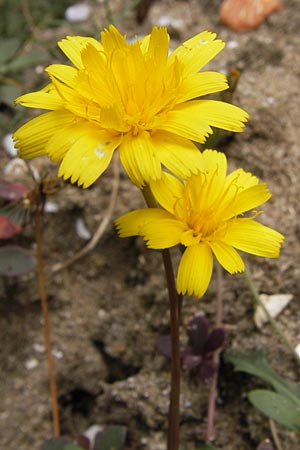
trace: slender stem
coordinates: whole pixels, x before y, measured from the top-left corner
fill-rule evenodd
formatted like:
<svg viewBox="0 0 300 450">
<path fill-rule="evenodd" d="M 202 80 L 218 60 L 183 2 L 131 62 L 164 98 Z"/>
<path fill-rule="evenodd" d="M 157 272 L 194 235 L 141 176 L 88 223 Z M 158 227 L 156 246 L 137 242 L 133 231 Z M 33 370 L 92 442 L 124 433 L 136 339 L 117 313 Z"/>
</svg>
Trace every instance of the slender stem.
<svg viewBox="0 0 300 450">
<path fill-rule="evenodd" d="M 180 414 L 180 351 L 179 328 L 179 318 L 178 297 L 176 289 L 172 264 L 169 249 L 163 249 L 162 254 L 163 260 L 167 282 L 168 287 L 170 310 L 171 345 L 171 389 L 170 394 L 169 417 L 168 439 L 167 450 L 178 450 L 179 446 L 179 438 L 180 434 L 179 430 Z"/>
<path fill-rule="evenodd" d="M 281 340 L 286 346 L 289 349 L 297 363 L 300 364 L 300 360 L 299 356 L 291 343 L 284 333 L 281 331 L 276 322 L 270 314 L 264 304 L 261 300 L 258 292 L 254 285 L 250 276 L 247 270 L 245 270 L 244 275 L 246 281 L 255 301 L 263 310 L 274 331 L 277 333 Z"/>
<path fill-rule="evenodd" d="M 217 389 L 219 366 L 219 358 L 220 350 L 216 350 L 213 355 L 213 362 L 217 368 L 212 378 L 210 388 L 207 412 L 207 421 L 206 434 L 205 438 L 206 442 L 212 442 L 214 439 L 214 425 L 215 407 L 217 395 Z M 218 263 L 217 268 L 217 284 L 218 286 L 216 302 L 216 312 L 215 327 L 222 327 L 223 305 L 223 285 L 222 270 L 220 265 Z"/>
<path fill-rule="evenodd" d="M 42 311 L 44 323 L 44 336 L 47 358 L 50 389 L 52 410 L 53 430 L 56 437 L 60 436 L 59 410 L 58 403 L 57 387 L 56 383 L 54 367 L 54 363 L 51 350 L 51 346 L 50 327 L 48 309 L 47 298 L 45 284 L 45 279 L 43 267 L 41 233 L 40 214 L 39 205 L 37 205 L 34 215 L 35 227 L 35 236 L 37 248 L 37 267 Z"/>
<path fill-rule="evenodd" d="M 170 308 L 170 319 L 171 341 L 171 387 L 170 392 L 169 415 L 167 450 L 179 450 L 180 432 L 179 424 L 180 420 L 180 353 L 179 329 L 180 311 L 181 307 L 178 294 L 177 294 L 171 257 L 168 249 L 162 249 L 162 256 L 166 277 Z M 142 191 L 143 194 L 148 207 L 156 207 L 157 205 L 149 186 L 146 186 Z"/>
</svg>

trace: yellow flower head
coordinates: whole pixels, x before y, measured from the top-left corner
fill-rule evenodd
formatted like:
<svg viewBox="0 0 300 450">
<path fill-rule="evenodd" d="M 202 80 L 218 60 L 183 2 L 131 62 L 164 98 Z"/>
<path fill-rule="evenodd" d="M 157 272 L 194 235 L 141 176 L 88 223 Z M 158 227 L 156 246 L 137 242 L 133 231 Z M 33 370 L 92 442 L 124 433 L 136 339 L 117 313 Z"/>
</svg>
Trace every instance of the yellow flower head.
<svg viewBox="0 0 300 450">
<path fill-rule="evenodd" d="M 256 221 L 258 212 L 249 212 L 266 201 L 271 197 L 266 185 L 251 174 L 239 169 L 226 176 L 227 162 L 225 154 L 211 150 L 206 150 L 201 155 L 202 169 L 188 177 L 182 182 L 170 174 L 164 172 L 161 179 L 150 183 L 151 189 L 156 199 L 162 208 L 141 209 L 128 213 L 116 220 L 116 226 L 121 237 L 140 235 L 147 241 L 147 247 L 155 249 L 164 249 L 180 244 L 186 247 L 179 264 L 177 276 L 177 289 L 179 293 L 201 297 L 207 289 L 211 278 L 213 266 L 213 253 L 221 265 L 231 274 L 244 271 L 244 263 L 236 249 L 255 255 L 272 258 L 279 257 L 280 245 L 285 239 L 280 233 Z M 245 217 L 240 216 L 248 212 Z"/>
<path fill-rule="evenodd" d="M 141 187 L 151 179 L 160 179 L 162 165 L 179 176 L 185 176 L 196 170 L 199 163 L 199 153 L 192 141 L 203 143 L 211 131 L 211 126 L 237 132 L 242 130 L 248 115 L 242 109 L 220 101 L 194 99 L 201 96 L 228 89 L 225 75 L 215 72 L 199 72 L 224 46 L 224 42 L 215 39 L 215 34 L 205 31 L 188 40 L 169 55 L 169 36 L 165 28 L 154 27 L 150 35 L 129 43 L 113 25 L 101 32 L 101 43 L 90 37 L 70 36 L 57 43 L 74 65 L 52 64 L 46 70 L 52 82 L 41 90 L 21 96 L 15 101 L 25 106 L 50 110 L 20 127 L 13 135 L 21 157 L 30 158 L 46 154 L 55 162 L 60 161 L 59 176 L 85 187 L 90 186 L 104 171 L 110 163 L 114 151 L 118 148 L 121 161 L 128 175 L 137 186 Z"/>
</svg>

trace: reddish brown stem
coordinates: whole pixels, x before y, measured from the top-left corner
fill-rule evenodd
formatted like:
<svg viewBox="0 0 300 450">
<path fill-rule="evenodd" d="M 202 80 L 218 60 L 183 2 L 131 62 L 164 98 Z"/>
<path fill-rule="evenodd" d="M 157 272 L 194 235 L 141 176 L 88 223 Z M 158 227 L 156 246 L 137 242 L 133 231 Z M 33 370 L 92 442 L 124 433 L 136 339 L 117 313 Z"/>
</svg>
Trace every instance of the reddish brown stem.
<svg viewBox="0 0 300 450">
<path fill-rule="evenodd" d="M 179 337 L 180 317 L 182 302 L 182 296 L 178 296 L 176 288 L 173 267 L 169 249 L 163 249 L 162 254 L 168 290 L 170 310 L 171 349 L 171 384 L 170 395 L 169 414 L 167 450 L 179 450 L 180 430 L 179 424 L 180 420 L 180 367 L 180 344 Z M 157 207 L 157 205 L 150 188 L 147 184 L 143 189 L 142 192 L 148 207 L 153 208 Z"/>
<path fill-rule="evenodd" d="M 49 319 L 47 298 L 45 284 L 45 279 L 43 265 L 42 249 L 41 234 L 40 211 L 39 205 L 37 205 L 34 215 L 35 227 L 35 235 L 37 250 L 37 268 L 41 303 L 44 326 L 44 338 L 45 342 L 47 359 L 50 388 L 52 411 L 53 428 L 54 436 L 59 437 L 60 435 L 60 430 L 59 413 L 57 389 L 54 367 L 54 363 L 52 355 L 50 326 Z"/>
<path fill-rule="evenodd" d="M 206 442 L 212 442 L 214 439 L 214 425 L 215 407 L 217 395 L 217 391 L 219 360 L 219 356 L 220 350 L 215 350 L 213 357 L 213 361 L 217 368 L 212 378 L 211 382 L 209 398 L 208 402 L 207 415 L 207 421 L 206 434 L 205 438 Z M 216 303 L 216 312 L 215 327 L 222 327 L 223 305 L 223 288 L 222 271 L 221 267 L 217 264 L 217 283 L 218 287 Z"/>
<path fill-rule="evenodd" d="M 180 432 L 179 424 L 180 420 L 180 352 L 179 329 L 179 314 L 178 295 L 176 289 L 174 275 L 171 258 L 169 250 L 162 250 L 163 260 L 167 282 L 169 298 L 170 310 L 171 345 L 171 385 L 169 411 L 169 424 L 168 433 L 167 450 L 179 450 Z"/>
</svg>

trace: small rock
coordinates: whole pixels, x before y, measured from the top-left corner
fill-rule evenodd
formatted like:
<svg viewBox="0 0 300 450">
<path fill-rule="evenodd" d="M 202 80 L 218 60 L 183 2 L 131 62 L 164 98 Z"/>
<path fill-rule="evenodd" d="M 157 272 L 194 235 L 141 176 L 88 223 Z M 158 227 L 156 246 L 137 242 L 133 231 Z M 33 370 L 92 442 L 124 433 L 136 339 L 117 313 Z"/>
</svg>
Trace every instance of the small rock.
<svg viewBox="0 0 300 450">
<path fill-rule="evenodd" d="M 83 239 L 86 240 L 87 240 L 91 239 L 92 235 L 88 228 L 87 227 L 83 219 L 84 218 L 78 218 L 76 219 L 75 226 L 76 231 L 78 236 Z"/>
<path fill-rule="evenodd" d="M 32 370 L 36 368 L 39 364 L 38 360 L 35 358 L 29 358 L 26 362 L 25 360 L 25 364 L 24 364 L 26 369 L 28 370 Z"/>
<path fill-rule="evenodd" d="M 260 294 L 260 298 L 265 307 L 271 316 L 273 318 L 277 317 L 288 304 L 292 300 L 293 296 L 292 294 L 278 294 L 270 295 Z M 254 321 L 257 327 L 260 328 L 268 321 L 268 319 L 262 307 L 258 306 L 255 311 L 254 317 Z"/>
<path fill-rule="evenodd" d="M 13 157 L 17 156 L 18 151 L 16 148 L 12 138 L 12 134 L 7 134 L 3 137 L 2 144 L 3 142 L 3 147 L 8 156 Z"/>
<path fill-rule="evenodd" d="M 72 23 L 77 23 L 86 21 L 90 15 L 91 10 L 89 5 L 83 3 L 79 3 L 77 4 L 71 5 L 71 6 L 67 8 L 65 12 L 65 19 Z"/>
</svg>

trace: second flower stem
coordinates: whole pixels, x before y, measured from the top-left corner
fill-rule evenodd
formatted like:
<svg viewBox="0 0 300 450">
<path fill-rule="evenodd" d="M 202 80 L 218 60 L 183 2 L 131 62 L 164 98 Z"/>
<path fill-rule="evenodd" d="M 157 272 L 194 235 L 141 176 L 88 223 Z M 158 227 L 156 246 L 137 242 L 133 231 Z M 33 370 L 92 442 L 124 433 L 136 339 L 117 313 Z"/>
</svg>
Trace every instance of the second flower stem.
<svg viewBox="0 0 300 450">
<path fill-rule="evenodd" d="M 171 385 L 169 411 L 169 422 L 167 448 L 169 450 L 179 450 L 179 437 L 180 407 L 180 352 L 179 329 L 179 318 L 178 297 L 176 289 L 172 264 L 171 258 L 169 250 L 162 250 L 162 254 L 166 277 L 167 281 L 170 307 L 171 351 Z"/>
<path fill-rule="evenodd" d="M 170 392 L 169 415 L 167 450 L 179 450 L 180 430 L 179 424 L 180 420 L 180 377 L 181 373 L 180 358 L 180 348 L 179 333 L 181 301 L 177 293 L 172 262 L 169 250 L 167 249 L 162 249 L 162 255 L 167 284 L 170 309 L 170 323 L 171 345 L 171 387 Z M 145 200 L 148 207 L 153 208 L 157 207 L 157 204 L 149 186 L 147 184 L 142 191 Z"/>
</svg>

